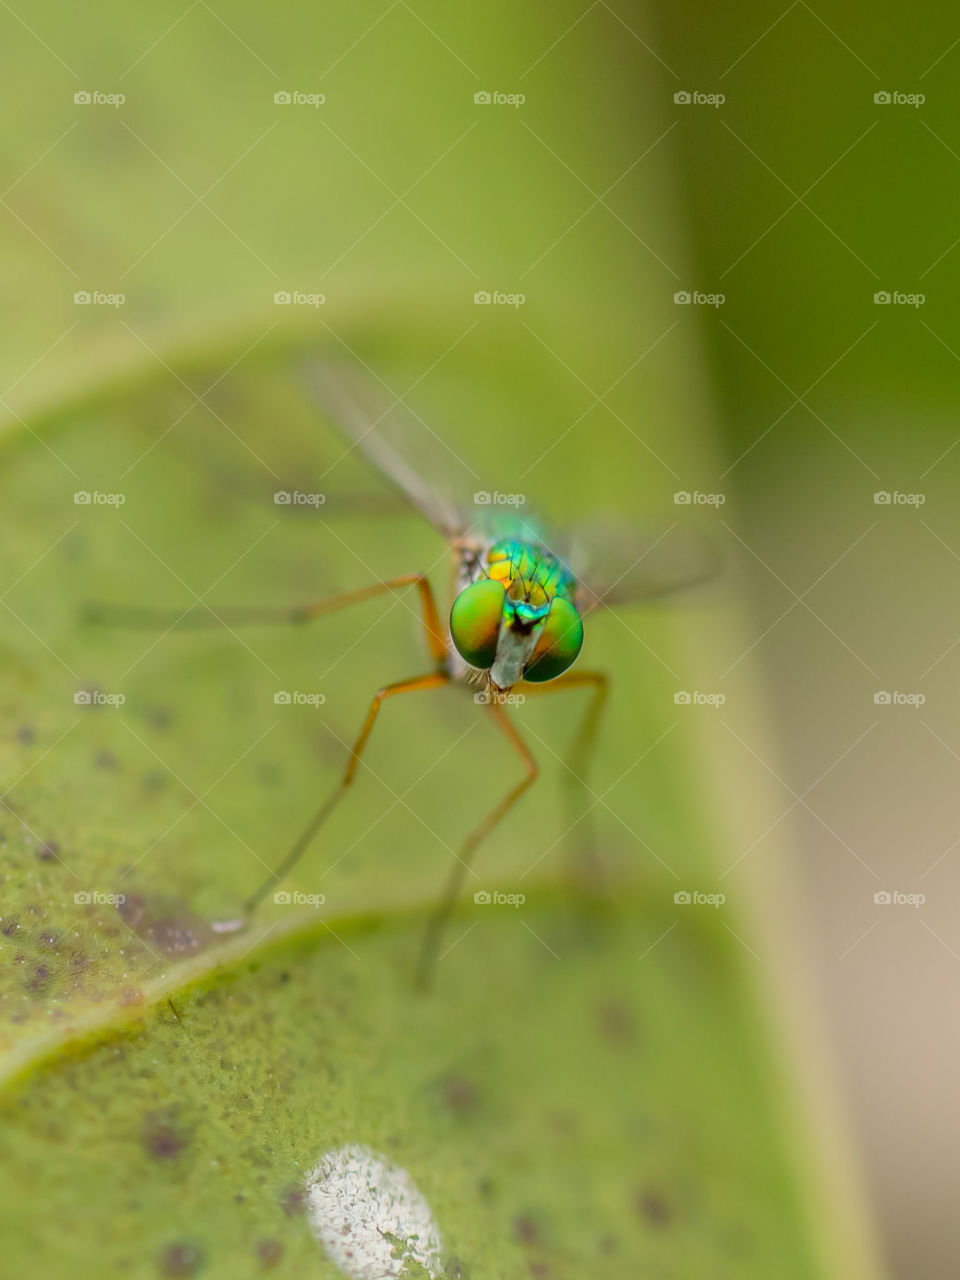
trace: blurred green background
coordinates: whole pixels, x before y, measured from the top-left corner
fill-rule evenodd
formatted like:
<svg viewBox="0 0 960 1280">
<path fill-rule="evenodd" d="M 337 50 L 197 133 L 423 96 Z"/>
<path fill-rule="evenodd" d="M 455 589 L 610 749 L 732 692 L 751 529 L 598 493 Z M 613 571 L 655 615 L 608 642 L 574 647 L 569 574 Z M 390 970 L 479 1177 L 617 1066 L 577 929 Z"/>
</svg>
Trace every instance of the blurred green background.
<svg viewBox="0 0 960 1280">
<path fill-rule="evenodd" d="M 959 1139 L 950 1100 L 958 1050 L 954 1016 L 957 977 L 956 736 L 957 614 L 953 601 L 960 547 L 957 511 L 958 253 L 957 191 L 960 178 L 956 15 L 948 5 L 926 4 L 918 8 L 744 4 L 711 16 L 685 3 L 662 7 L 659 52 L 682 87 L 724 92 L 723 108 L 680 114 L 674 135 L 701 289 L 724 291 L 726 304 L 702 328 L 724 426 L 727 483 L 736 494 L 752 572 L 753 627 L 780 749 L 779 784 L 789 823 L 803 882 L 809 958 L 828 1011 L 843 1082 L 894 1275 L 946 1277 L 957 1273 L 958 1258 L 949 1205 Z M 921 908 L 873 903 L 875 892 L 925 895 Z M 875 505 L 876 492 L 920 496 L 921 503 Z M 917 303 L 875 303 L 874 294 L 924 295 Z M 875 704 L 877 692 L 908 694 L 912 703 Z M 783 834 L 781 826 L 756 848 L 758 856 Z"/>
<path fill-rule="evenodd" d="M 957 465 L 954 204 L 960 158 L 951 13 L 844 9 L 577 4 L 455 12 L 433 2 L 221 8 L 198 4 L 4 11 L 3 251 L 2 450 L 5 853 L 4 1032 L 13 1076 L 6 1152 L 19 1263 L 57 1274 L 133 1273 L 246 1274 L 270 1239 L 287 1274 L 332 1273 L 283 1195 L 336 1136 L 381 1144 L 416 1173 L 469 1275 L 881 1275 L 956 1275 L 947 1204 L 956 1138 L 949 1123 L 954 975 L 951 677 L 956 637 L 948 591 L 960 545 L 948 484 Z M 514 775 L 467 702 L 437 694 L 382 721 L 359 789 L 294 881 L 328 897 L 322 926 L 268 908 L 251 954 L 237 946 L 213 975 L 204 920 L 233 908 L 287 845 L 332 781 L 373 689 L 421 669 L 423 649 L 407 608 L 370 605 L 306 632 L 147 636 L 78 627 L 86 598 L 170 605 L 292 602 L 424 567 L 444 586 L 443 544 L 428 528 L 376 514 L 382 488 L 304 401 L 292 373 L 302 352 L 359 358 L 429 426 L 421 451 L 448 452 L 465 488 L 520 492 L 560 526 L 602 511 L 704 531 L 727 551 L 725 582 L 701 598 L 596 619 L 583 661 L 612 670 L 615 692 L 594 775 L 597 849 L 617 908 L 599 917 L 570 901 L 564 814 L 555 799 L 575 710 L 544 702 L 521 717 L 546 775 L 503 834 L 482 850 L 483 885 L 531 889 L 526 926 L 466 910 L 432 1010 L 408 1010 L 407 965 L 457 843 Z M 129 1135 L 159 1111 L 192 1155 L 157 1167 Z M 110 1250 L 83 1182 L 110 1190 L 134 1180 L 144 1191 L 118 1214 Z M 237 1071 L 213 1122 L 210 1069 L 226 1024 Z M 129 893 L 132 915 L 76 908 L 76 889 Z M 124 691 L 123 710 L 76 711 L 74 692 Z M 275 707 L 278 687 L 323 693 L 324 709 Z M 323 491 L 325 508 L 278 508 L 275 490 Z M 726 893 L 725 909 L 676 907 L 682 889 Z M 724 694 L 721 711 L 674 702 L 685 689 Z M 62 1053 L 79 1029 L 106 1035 L 77 1060 Z M 76 492 L 123 493 L 124 506 L 74 504 Z M 522 1108 L 551 1072 L 558 1081 L 550 1106 Z M 436 1108 L 449 1080 L 478 1107 Z M 892 891 L 926 894 L 921 910 L 873 899 Z M 880 691 L 925 695 L 923 706 L 875 703 Z M 615 1061 L 577 1019 L 599 1015 Z M 723 505 L 675 503 L 676 492 L 722 495 Z M 922 495 L 924 504 L 875 503 L 876 492 Z M 59 1147 L 74 1152 L 74 1178 L 52 1168 Z M 67 1224 L 55 1248 L 43 1230 L 48 1214 Z M 921 106 L 874 96 L 923 94 Z M 474 301 L 497 291 L 523 303 Z"/>
</svg>

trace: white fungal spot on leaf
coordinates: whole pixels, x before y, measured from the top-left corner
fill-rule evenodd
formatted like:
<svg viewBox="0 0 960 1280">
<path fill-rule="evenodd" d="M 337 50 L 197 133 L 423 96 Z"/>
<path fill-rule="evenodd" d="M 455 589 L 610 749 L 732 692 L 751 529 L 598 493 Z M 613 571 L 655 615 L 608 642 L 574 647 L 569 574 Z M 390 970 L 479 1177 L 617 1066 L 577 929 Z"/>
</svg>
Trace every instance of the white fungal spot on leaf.
<svg viewBox="0 0 960 1280">
<path fill-rule="evenodd" d="M 363 1145 L 350 1144 L 327 1152 L 306 1179 L 307 1213 L 311 1228 L 333 1262 L 352 1280 L 388 1280 L 408 1274 L 407 1260 L 416 1262 L 432 1277 L 442 1276 L 440 1235 L 429 1206 L 408 1173 Z"/>
</svg>

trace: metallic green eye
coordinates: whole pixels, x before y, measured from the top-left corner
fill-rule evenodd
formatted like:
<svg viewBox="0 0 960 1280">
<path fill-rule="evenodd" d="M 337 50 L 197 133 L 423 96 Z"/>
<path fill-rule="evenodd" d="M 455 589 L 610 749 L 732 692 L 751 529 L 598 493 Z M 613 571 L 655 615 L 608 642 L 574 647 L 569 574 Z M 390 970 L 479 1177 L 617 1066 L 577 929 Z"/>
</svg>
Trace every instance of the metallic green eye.
<svg viewBox="0 0 960 1280">
<path fill-rule="evenodd" d="M 450 618 L 450 631 L 456 649 L 465 662 L 474 668 L 489 669 L 494 662 L 500 629 L 505 593 L 503 583 L 492 579 L 486 579 L 472 584 L 459 593 L 452 606 Z"/>
<path fill-rule="evenodd" d="M 579 654 L 583 641 L 583 626 L 579 615 L 573 605 L 563 597 L 554 598 L 531 660 L 524 672 L 523 678 L 527 681 L 537 683 L 552 680 L 567 670 Z"/>
</svg>

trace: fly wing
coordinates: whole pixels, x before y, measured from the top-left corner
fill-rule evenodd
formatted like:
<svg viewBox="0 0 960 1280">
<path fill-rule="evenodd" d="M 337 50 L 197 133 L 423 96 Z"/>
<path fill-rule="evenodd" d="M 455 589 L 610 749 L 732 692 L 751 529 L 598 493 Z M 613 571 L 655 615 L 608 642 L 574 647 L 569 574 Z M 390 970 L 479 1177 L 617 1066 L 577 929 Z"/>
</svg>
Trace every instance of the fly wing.
<svg viewBox="0 0 960 1280">
<path fill-rule="evenodd" d="M 348 452 L 357 448 L 397 492 L 449 539 L 458 539 L 472 522 L 463 495 L 476 492 L 480 478 L 469 463 L 400 396 L 381 382 L 362 376 L 353 368 L 327 362 L 313 361 L 302 371 L 310 394 L 323 414 L 348 442 Z"/>
<path fill-rule="evenodd" d="M 657 530 L 639 530 L 628 521 L 612 514 L 605 514 L 585 521 L 576 529 L 570 553 L 571 567 L 578 578 L 580 610 L 585 613 L 593 609 L 654 600 L 703 585 L 715 577 L 721 568 L 722 558 L 719 547 L 706 537 L 682 528 L 676 523 Z"/>
</svg>

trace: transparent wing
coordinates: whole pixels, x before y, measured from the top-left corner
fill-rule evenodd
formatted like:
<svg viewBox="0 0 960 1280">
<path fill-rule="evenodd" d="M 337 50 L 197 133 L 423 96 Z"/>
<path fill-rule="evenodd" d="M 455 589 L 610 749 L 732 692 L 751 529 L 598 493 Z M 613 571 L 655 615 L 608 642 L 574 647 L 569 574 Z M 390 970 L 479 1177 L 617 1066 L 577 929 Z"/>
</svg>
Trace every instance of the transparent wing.
<svg viewBox="0 0 960 1280">
<path fill-rule="evenodd" d="M 356 448 L 405 499 L 450 540 L 458 537 L 474 522 L 470 496 L 481 490 L 481 478 L 470 462 L 448 442 L 442 430 L 433 428 L 419 412 L 383 383 L 348 366 L 314 360 L 304 367 L 303 374 L 309 393 L 326 419 L 348 440 L 348 452 Z"/>
<path fill-rule="evenodd" d="M 658 529 L 642 529 L 612 512 L 585 519 L 573 532 L 570 561 L 579 583 L 581 611 L 654 600 L 703 585 L 716 577 L 722 566 L 723 558 L 718 544 L 704 535 L 682 527 L 677 523 Z"/>
</svg>

